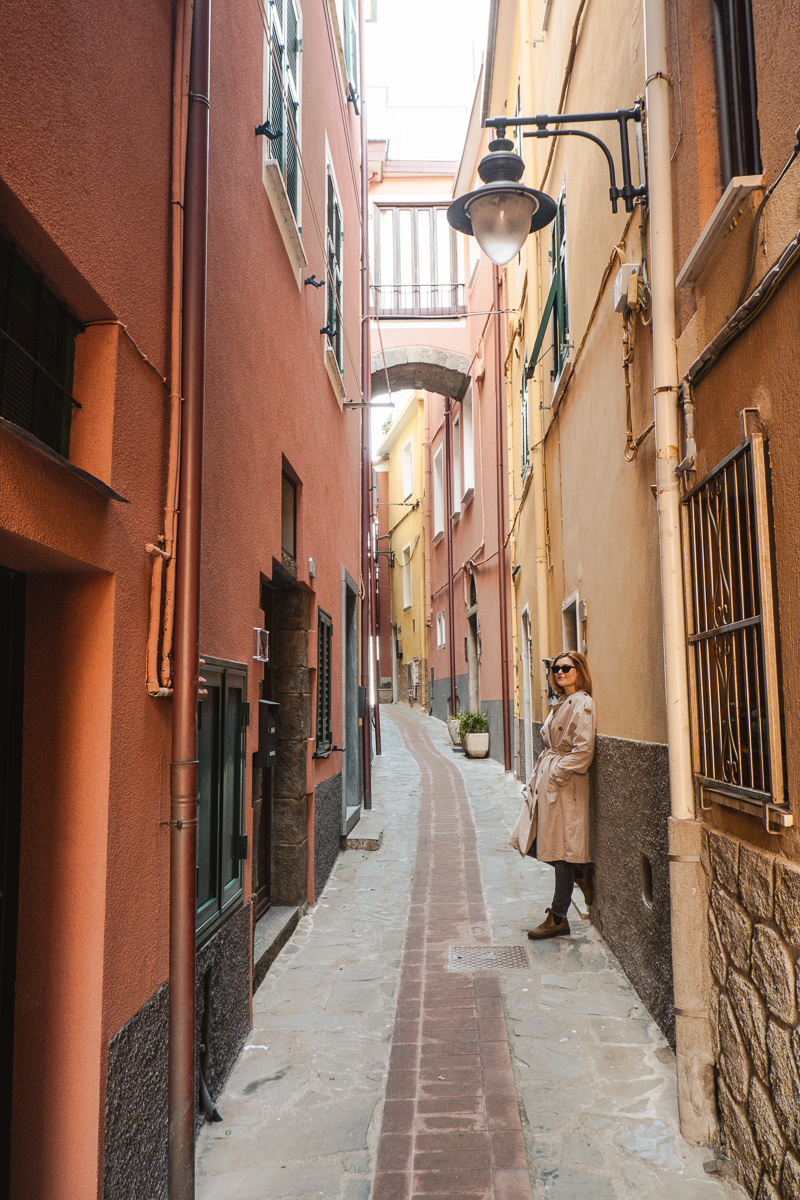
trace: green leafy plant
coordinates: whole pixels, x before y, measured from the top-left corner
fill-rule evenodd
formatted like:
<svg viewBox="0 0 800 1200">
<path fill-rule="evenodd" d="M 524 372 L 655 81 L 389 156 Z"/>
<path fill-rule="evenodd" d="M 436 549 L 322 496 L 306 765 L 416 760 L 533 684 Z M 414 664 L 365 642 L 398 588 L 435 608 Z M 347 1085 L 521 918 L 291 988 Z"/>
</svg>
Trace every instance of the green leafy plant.
<svg viewBox="0 0 800 1200">
<path fill-rule="evenodd" d="M 469 733 L 483 733 L 488 732 L 488 720 L 486 715 L 482 712 L 465 710 L 459 714 L 459 737 L 463 739 L 464 736 Z"/>
<path fill-rule="evenodd" d="M 389 415 L 382 425 L 381 428 L 382 433 L 384 436 L 388 434 L 389 430 L 393 424 L 394 414 L 389 414 Z"/>
</svg>

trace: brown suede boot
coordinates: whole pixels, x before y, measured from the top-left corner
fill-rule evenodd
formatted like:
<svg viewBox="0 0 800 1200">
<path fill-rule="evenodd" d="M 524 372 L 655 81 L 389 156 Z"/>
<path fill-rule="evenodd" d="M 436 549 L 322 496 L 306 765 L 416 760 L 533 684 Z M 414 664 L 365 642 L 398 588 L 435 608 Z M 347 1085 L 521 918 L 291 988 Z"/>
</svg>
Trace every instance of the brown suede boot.
<svg viewBox="0 0 800 1200">
<path fill-rule="evenodd" d="M 593 863 L 582 864 L 582 865 L 576 869 L 575 876 L 575 884 L 582 891 L 587 907 L 592 906 L 594 895 L 594 885 L 593 880 L 595 872 L 595 867 Z"/>
<path fill-rule="evenodd" d="M 571 931 L 566 917 L 558 918 L 548 907 L 546 919 L 538 926 L 534 929 L 528 931 L 528 938 L 534 940 L 539 940 L 564 935 L 569 935 Z"/>
</svg>

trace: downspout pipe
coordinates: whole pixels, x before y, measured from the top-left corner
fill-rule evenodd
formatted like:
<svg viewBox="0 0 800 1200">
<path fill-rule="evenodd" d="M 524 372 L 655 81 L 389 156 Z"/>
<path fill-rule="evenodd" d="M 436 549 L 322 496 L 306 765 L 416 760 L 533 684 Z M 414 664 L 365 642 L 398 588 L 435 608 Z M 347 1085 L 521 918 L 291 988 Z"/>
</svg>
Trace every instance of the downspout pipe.
<svg viewBox="0 0 800 1200">
<path fill-rule="evenodd" d="M 714 1060 L 708 1014 L 710 987 L 705 878 L 701 863 L 702 828 L 695 818 L 689 726 L 689 706 L 680 522 L 678 404 L 679 383 L 677 366 L 674 279 L 674 257 L 669 130 L 669 91 L 665 0 L 643 0 L 646 86 L 647 143 L 649 156 L 650 242 L 657 501 L 661 576 L 663 637 L 671 807 L 670 834 L 670 888 L 679 1112 L 682 1135 L 697 1142 L 709 1142 L 715 1130 Z"/>
<path fill-rule="evenodd" d="M 360 621 L 360 643 L 361 685 L 365 690 L 366 700 L 362 725 L 363 805 L 365 810 L 372 809 L 371 780 L 371 701 L 369 685 L 371 613 L 373 602 L 370 563 L 370 533 L 371 491 L 370 418 L 371 378 L 369 312 L 369 269 L 367 225 L 369 197 L 368 146 L 366 112 L 363 93 L 365 32 L 364 0 L 359 1 L 359 48 L 362 88 L 360 121 L 361 125 L 361 387 L 364 406 L 361 410 L 361 571 L 362 591 Z"/>
<path fill-rule="evenodd" d="M 453 403 L 451 397 L 445 397 L 444 443 L 445 451 L 445 523 L 447 543 L 448 585 L 449 652 L 450 674 L 450 714 L 455 715 L 457 711 L 455 641 L 452 523 L 453 502 L 452 497 L 452 433 L 451 416 Z"/>
<path fill-rule="evenodd" d="M 508 672 L 508 627 L 505 537 L 505 477 L 503 443 L 503 412 L 502 399 L 504 392 L 503 350 L 499 268 L 495 265 L 493 269 L 493 292 L 495 359 L 495 404 L 496 426 L 497 490 L 498 578 L 499 617 L 501 647 L 500 661 L 504 756 L 505 771 L 510 771 L 512 766 L 509 710 L 510 694 Z"/>
<path fill-rule="evenodd" d="M 196 711 L 199 683 L 200 572 L 207 251 L 210 61 L 210 0 L 194 0 L 193 13 L 184 207 L 182 371 L 183 403 L 176 579 L 172 753 L 170 772 L 170 867 L 168 1190 L 169 1200 L 193 1200 L 195 1192 L 194 1139 L 196 1050 L 195 1045 L 195 952 L 197 807 L 198 773 Z"/>
</svg>

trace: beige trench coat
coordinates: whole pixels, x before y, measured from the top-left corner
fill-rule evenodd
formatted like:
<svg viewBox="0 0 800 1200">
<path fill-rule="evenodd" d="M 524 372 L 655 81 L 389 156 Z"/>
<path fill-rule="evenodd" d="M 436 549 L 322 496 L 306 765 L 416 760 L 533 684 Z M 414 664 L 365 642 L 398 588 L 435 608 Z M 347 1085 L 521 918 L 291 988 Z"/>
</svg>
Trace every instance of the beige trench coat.
<svg viewBox="0 0 800 1200">
<path fill-rule="evenodd" d="M 579 691 L 562 700 L 549 714 L 541 729 L 545 747 L 524 790 L 525 801 L 509 842 L 525 856 L 536 838 L 536 858 L 548 862 L 561 860 L 577 863 L 590 862 L 589 839 L 589 799 L 590 785 L 588 771 L 594 756 L 596 728 L 594 702 L 585 692 Z"/>
</svg>

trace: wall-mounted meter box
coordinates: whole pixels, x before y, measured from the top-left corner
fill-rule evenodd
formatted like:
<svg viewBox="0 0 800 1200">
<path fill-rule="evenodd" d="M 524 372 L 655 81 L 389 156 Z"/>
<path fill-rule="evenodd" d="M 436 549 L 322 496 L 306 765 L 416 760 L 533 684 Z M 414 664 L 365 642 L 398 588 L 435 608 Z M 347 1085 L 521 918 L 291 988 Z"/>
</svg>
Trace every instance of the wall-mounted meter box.
<svg viewBox="0 0 800 1200">
<path fill-rule="evenodd" d="M 615 311 L 622 313 L 626 308 L 631 306 L 630 301 L 631 294 L 635 298 L 640 268 L 639 264 L 633 263 L 625 263 L 620 268 L 616 276 L 614 284 L 614 305 Z"/>
<path fill-rule="evenodd" d="M 254 755 L 253 760 L 254 765 L 260 767 L 271 767 L 277 761 L 277 714 L 280 706 L 277 702 L 261 699 L 259 703 L 258 742 L 258 748 Z"/>
</svg>

